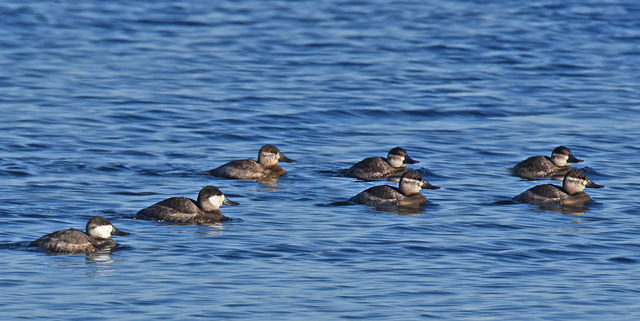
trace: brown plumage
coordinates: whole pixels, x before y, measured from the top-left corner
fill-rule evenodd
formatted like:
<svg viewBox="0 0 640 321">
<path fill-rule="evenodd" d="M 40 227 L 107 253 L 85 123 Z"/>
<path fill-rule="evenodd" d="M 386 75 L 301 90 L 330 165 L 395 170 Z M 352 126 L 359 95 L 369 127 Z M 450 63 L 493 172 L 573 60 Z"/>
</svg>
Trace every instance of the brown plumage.
<svg viewBox="0 0 640 321">
<path fill-rule="evenodd" d="M 517 164 L 512 170 L 513 175 L 523 178 L 534 178 L 545 177 L 553 175 L 563 175 L 571 169 L 571 166 L 556 166 L 548 156 L 532 156 Z"/>
<path fill-rule="evenodd" d="M 230 200 L 217 188 L 213 186 L 204 186 L 199 193 L 197 201 L 186 197 L 172 197 L 159 202 L 147 208 L 140 210 L 135 217 L 142 219 L 148 219 L 178 223 L 183 224 L 204 224 L 221 222 L 229 219 L 219 210 L 219 206 L 223 204 L 228 205 L 236 205 L 239 204 Z M 211 199 L 215 199 L 218 197 L 219 202 L 214 204 Z"/>
<path fill-rule="evenodd" d="M 403 148 L 399 147 L 395 147 L 388 152 L 387 158 L 377 157 L 372 157 L 366 158 L 344 171 L 344 175 L 348 177 L 354 177 L 363 180 L 371 180 L 392 177 L 398 177 L 404 174 L 408 169 L 405 164 L 416 164 L 420 161 L 413 160 Z"/>
<path fill-rule="evenodd" d="M 583 161 L 576 158 L 568 148 L 564 146 L 557 146 L 552 152 L 552 157 L 544 156 L 532 156 L 514 166 L 511 170 L 513 175 L 523 178 L 537 178 L 553 176 L 563 176 L 573 168 L 568 163 L 579 163 Z"/>
<path fill-rule="evenodd" d="M 398 188 L 387 185 L 382 185 L 371 187 L 349 199 L 349 202 L 368 205 L 388 207 L 388 206 L 407 207 L 418 207 L 423 205 L 427 202 L 427 198 L 420 192 L 422 188 L 433 189 L 439 189 L 439 187 L 431 185 L 418 173 L 409 169 L 400 178 Z"/>
<path fill-rule="evenodd" d="M 286 171 L 277 164 L 279 161 L 284 162 L 296 162 L 281 153 L 275 145 L 265 145 L 259 150 L 258 161 L 247 159 L 235 160 L 227 163 L 217 168 L 213 169 L 207 172 L 211 175 L 227 178 L 260 180 L 260 179 L 280 177 L 286 174 Z"/>
<path fill-rule="evenodd" d="M 103 250 L 108 250 L 117 247 L 118 243 L 109 236 L 112 235 L 129 235 L 119 230 L 112 225 L 108 219 L 97 216 L 90 219 L 86 227 L 86 233 L 73 228 L 53 232 L 39 238 L 28 245 L 31 246 L 36 246 L 51 252 L 75 254 L 82 253 L 91 253 Z M 101 232 L 109 234 L 100 236 L 100 231 L 96 232 L 95 228 L 107 228 Z"/>
<path fill-rule="evenodd" d="M 577 205 L 581 205 L 591 201 L 591 197 L 583 191 L 586 188 L 603 188 L 604 186 L 596 184 L 588 178 L 586 174 L 577 169 L 573 168 L 565 174 L 562 187 L 552 184 L 546 184 L 538 185 L 529 189 L 513 198 L 514 201 L 526 203 L 538 204 Z"/>
<path fill-rule="evenodd" d="M 512 200 L 525 203 L 542 204 L 576 205 L 584 204 L 591 201 L 591 197 L 585 192 L 580 192 L 572 195 L 567 193 L 559 186 L 552 184 L 542 184 L 531 188 L 515 197 Z"/>
<path fill-rule="evenodd" d="M 387 185 L 380 185 L 378 186 L 373 186 L 349 199 L 349 202 L 360 204 L 376 206 L 387 206 L 410 207 L 418 207 L 428 202 L 426 197 L 421 193 L 410 195 L 404 195 L 398 188 Z"/>
<path fill-rule="evenodd" d="M 345 171 L 344 175 L 348 177 L 352 177 L 364 180 L 380 179 L 390 177 L 399 177 L 409 169 L 406 167 L 392 167 L 383 157 L 369 157 L 357 163 Z"/>
</svg>

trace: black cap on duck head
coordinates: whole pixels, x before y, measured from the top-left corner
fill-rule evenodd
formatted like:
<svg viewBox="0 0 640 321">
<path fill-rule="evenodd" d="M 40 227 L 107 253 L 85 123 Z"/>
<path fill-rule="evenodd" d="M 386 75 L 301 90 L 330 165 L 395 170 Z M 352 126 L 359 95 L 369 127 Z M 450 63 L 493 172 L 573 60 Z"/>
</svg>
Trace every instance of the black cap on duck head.
<svg viewBox="0 0 640 321">
<path fill-rule="evenodd" d="M 557 146 L 552 152 L 552 156 L 553 158 L 554 154 L 565 155 L 568 157 L 566 161 L 568 163 L 579 163 L 584 161 L 580 159 L 578 159 L 574 156 L 569 148 L 565 146 Z"/>
<path fill-rule="evenodd" d="M 225 196 L 218 188 L 214 186 L 209 185 L 202 188 L 198 195 L 198 203 L 201 204 L 206 200 L 208 200 L 213 203 L 214 203 L 211 199 L 212 197 L 221 199 L 220 204 L 229 205 L 239 205 L 239 203 L 232 201 Z"/>
<path fill-rule="evenodd" d="M 218 189 L 218 188 L 214 186 L 209 185 L 202 188 L 198 195 L 198 198 L 208 198 L 212 196 L 220 196 L 224 194 Z"/>
<path fill-rule="evenodd" d="M 578 169 L 573 168 L 568 172 L 566 173 L 563 182 L 563 186 L 567 186 L 569 184 L 573 182 L 574 183 L 578 182 L 583 185 L 587 188 L 603 188 L 606 186 L 597 184 L 590 179 L 585 173 Z"/>
<path fill-rule="evenodd" d="M 103 238 L 107 238 L 111 235 L 117 235 L 121 236 L 128 235 L 130 234 L 122 231 L 118 229 L 107 219 L 103 217 L 99 216 L 93 216 L 88 222 L 86 226 L 86 233 L 94 237 Z"/>
<path fill-rule="evenodd" d="M 388 158 L 392 157 L 392 155 L 395 155 L 400 156 L 404 158 L 403 163 L 406 164 L 415 164 L 419 163 L 419 161 L 412 159 L 406 151 L 406 150 L 400 147 L 395 147 L 388 152 Z"/>
<path fill-rule="evenodd" d="M 262 146 L 259 151 L 259 154 L 258 159 L 260 159 L 264 152 L 265 153 L 271 154 L 275 155 L 278 155 L 278 161 L 292 163 L 296 161 L 294 160 L 289 158 L 284 155 L 275 145 L 271 144 L 267 144 L 267 145 Z"/>
<path fill-rule="evenodd" d="M 440 187 L 432 185 L 421 175 L 417 172 L 413 170 L 408 170 L 401 176 L 400 181 L 401 183 L 404 179 L 408 179 L 417 181 L 422 182 L 421 188 L 426 189 L 440 189 Z"/>
</svg>

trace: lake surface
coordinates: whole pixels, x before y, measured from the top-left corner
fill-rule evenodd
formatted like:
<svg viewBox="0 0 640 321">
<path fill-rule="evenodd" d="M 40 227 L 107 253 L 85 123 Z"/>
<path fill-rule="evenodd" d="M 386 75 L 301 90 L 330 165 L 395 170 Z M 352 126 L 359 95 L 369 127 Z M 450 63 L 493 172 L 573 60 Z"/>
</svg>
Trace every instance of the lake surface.
<svg viewBox="0 0 640 321">
<path fill-rule="evenodd" d="M 132 3 L 125 1 L 8 1 L 0 3 L 0 192 L 3 198 L 0 207 L 0 318 L 126 320 L 157 319 L 317 320 L 512 319 L 568 320 L 638 319 L 640 315 L 640 144 L 640 1 L 503 1 L 495 3 L 464 1 L 160 1 Z M 335 206 L 370 186 L 392 182 L 365 182 L 332 174 L 368 156 L 384 156 L 394 146 L 403 146 L 420 164 L 411 166 L 443 189 L 422 191 L 431 201 L 422 210 L 411 213 L 387 212 L 363 205 Z M 570 147 L 591 179 L 607 188 L 588 191 L 594 200 L 583 210 L 569 214 L 526 204 L 502 204 L 539 182 L 511 177 L 506 169 L 531 155 L 549 155 L 558 144 Z M 233 220 L 214 226 L 180 226 L 134 219 L 136 211 L 171 196 L 195 197 L 203 185 L 215 185 L 240 206 L 221 208 Z M 82 229 L 93 215 L 105 216 L 131 236 L 115 237 L 122 246 L 111 253 L 99 255 L 49 255 L 26 245 L 46 233 L 72 227 Z M 281 165 L 289 172 L 274 187 L 253 181 L 225 180 L 199 174 L 234 159 L 257 157 L 258 148 L 272 142 L 297 163 Z"/>
</svg>

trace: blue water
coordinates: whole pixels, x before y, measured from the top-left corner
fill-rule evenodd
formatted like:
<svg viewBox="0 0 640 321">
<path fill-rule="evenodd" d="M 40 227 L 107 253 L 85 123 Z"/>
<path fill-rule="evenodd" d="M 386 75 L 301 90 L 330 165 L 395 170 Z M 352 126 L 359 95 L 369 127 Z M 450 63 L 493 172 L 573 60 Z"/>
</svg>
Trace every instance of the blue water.
<svg viewBox="0 0 640 321">
<path fill-rule="evenodd" d="M 640 315 L 640 200 L 640 2 L 634 0 L 608 1 L 353 1 L 146 1 L 8 1 L 0 2 L 0 221 L 0 318 L 126 320 L 157 319 L 319 320 L 510 319 L 568 320 L 638 319 Z M 383 156 L 391 147 L 404 146 L 431 183 L 444 189 L 423 191 L 431 203 L 418 213 L 393 213 L 358 205 L 332 206 L 379 182 L 362 182 L 332 174 L 368 156 Z M 509 176 L 507 169 L 530 155 L 548 155 L 558 144 L 569 146 L 593 180 L 607 188 L 588 191 L 595 201 L 582 211 L 565 213 L 526 204 L 501 204 L 539 182 Z M 132 218 L 138 210 L 170 196 L 194 196 L 206 184 L 216 185 L 240 206 L 221 208 L 233 220 L 214 226 L 178 226 Z M 30 241 L 52 231 L 73 227 L 82 229 L 92 215 L 103 215 L 131 236 L 116 238 L 123 247 L 105 255 L 51 255 L 25 247 Z M 260 145 L 272 142 L 298 163 L 282 165 L 289 173 L 272 186 L 252 181 L 224 180 L 198 174 L 236 158 L 255 158 Z"/>
</svg>

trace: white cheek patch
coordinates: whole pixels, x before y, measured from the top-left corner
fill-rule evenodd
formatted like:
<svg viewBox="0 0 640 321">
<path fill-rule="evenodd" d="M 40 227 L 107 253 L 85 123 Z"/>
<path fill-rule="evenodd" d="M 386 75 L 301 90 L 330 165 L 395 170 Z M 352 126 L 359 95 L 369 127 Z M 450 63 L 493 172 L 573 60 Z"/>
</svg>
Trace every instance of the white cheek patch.
<svg viewBox="0 0 640 321">
<path fill-rule="evenodd" d="M 389 163 L 394 167 L 400 167 L 404 166 L 403 161 L 404 163 L 404 158 L 400 156 L 392 155 L 387 159 L 389 159 Z"/>
<path fill-rule="evenodd" d="M 403 178 L 401 190 L 402 189 L 408 190 L 412 192 L 417 192 L 421 190 L 422 182 L 420 181 L 415 180 L 411 179 L 404 179 Z"/>
<path fill-rule="evenodd" d="M 100 226 L 97 226 L 90 230 L 90 234 L 92 237 L 105 239 L 110 237 L 113 230 L 113 226 L 109 225 L 104 225 Z"/>
<path fill-rule="evenodd" d="M 576 192 L 583 191 L 585 188 L 587 182 L 584 180 L 576 178 L 571 177 L 567 177 L 565 183 L 566 187 L 565 189 L 572 192 Z"/>
<path fill-rule="evenodd" d="M 271 166 L 278 163 L 278 155 L 271 153 L 264 153 L 260 154 L 260 162 L 262 165 Z"/>
<path fill-rule="evenodd" d="M 552 158 L 554 159 L 554 163 L 560 164 L 557 166 L 563 166 L 567 164 L 567 161 L 569 157 L 570 156 L 566 155 L 554 153 L 553 155 L 552 153 Z"/>
<path fill-rule="evenodd" d="M 209 197 L 209 201 L 215 206 L 213 207 L 219 208 L 222 204 L 225 198 L 225 196 L 223 195 L 215 195 L 217 196 L 213 196 Z"/>
<path fill-rule="evenodd" d="M 585 180 L 577 178 L 571 177 L 567 177 L 566 179 L 568 183 L 575 184 L 586 185 L 587 182 Z"/>
</svg>

